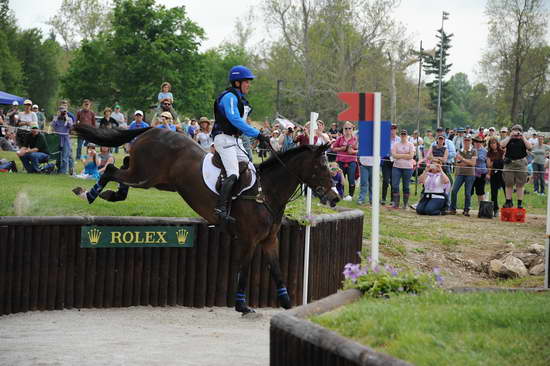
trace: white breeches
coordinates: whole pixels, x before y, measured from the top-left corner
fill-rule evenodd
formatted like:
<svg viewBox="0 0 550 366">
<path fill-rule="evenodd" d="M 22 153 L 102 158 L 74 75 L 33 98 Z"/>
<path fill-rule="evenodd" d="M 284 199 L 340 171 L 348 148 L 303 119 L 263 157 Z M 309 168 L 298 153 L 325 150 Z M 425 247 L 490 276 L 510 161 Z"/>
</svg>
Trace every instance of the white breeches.
<svg viewBox="0 0 550 366">
<path fill-rule="evenodd" d="M 227 173 L 227 176 L 234 175 L 239 176 L 239 170 L 238 163 L 242 161 L 248 162 L 249 159 L 246 153 L 241 139 L 228 135 L 222 133 L 217 135 L 214 139 L 214 145 L 216 150 L 220 156 Z"/>
</svg>

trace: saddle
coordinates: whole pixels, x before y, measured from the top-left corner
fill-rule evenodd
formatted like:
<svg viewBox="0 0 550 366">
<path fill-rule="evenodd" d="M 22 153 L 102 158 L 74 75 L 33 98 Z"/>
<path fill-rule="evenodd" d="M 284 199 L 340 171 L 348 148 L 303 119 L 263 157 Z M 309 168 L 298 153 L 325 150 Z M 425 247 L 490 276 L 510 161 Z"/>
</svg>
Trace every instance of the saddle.
<svg viewBox="0 0 550 366">
<path fill-rule="evenodd" d="M 239 164 L 239 176 L 238 180 L 233 189 L 232 195 L 235 196 L 239 194 L 244 189 L 250 185 L 252 181 L 252 174 L 248 166 L 248 162 L 244 162 L 240 161 Z M 216 182 L 215 186 L 217 191 L 220 192 L 223 180 L 228 176 L 222 162 L 220 155 L 216 151 L 212 158 L 212 164 L 221 170 L 220 174 Z"/>
</svg>

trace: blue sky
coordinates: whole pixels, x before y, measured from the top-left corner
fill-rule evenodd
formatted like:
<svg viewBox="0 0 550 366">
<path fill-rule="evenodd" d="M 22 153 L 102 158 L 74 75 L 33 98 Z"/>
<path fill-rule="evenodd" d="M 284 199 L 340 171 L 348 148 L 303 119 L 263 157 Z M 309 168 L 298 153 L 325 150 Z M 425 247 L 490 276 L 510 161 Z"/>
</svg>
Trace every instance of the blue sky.
<svg viewBox="0 0 550 366">
<path fill-rule="evenodd" d="M 455 35 L 453 39 L 451 53 L 451 61 L 454 65 L 450 73 L 463 72 L 467 73 L 472 81 L 477 79 L 476 75 L 483 48 L 486 44 L 487 32 L 486 20 L 483 14 L 485 4 L 485 0 L 449 0 L 445 1 L 437 0 L 402 0 L 400 6 L 395 13 L 395 17 L 405 25 L 412 41 L 418 45 L 421 39 L 426 49 L 434 47 L 436 43 L 435 32 L 441 25 L 441 12 L 444 10 L 450 13 L 449 19 L 445 23 L 445 29 Z M 192 19 L 205 29 L 208 39 L 203 45 L 203 49 L 215 46 L 227 39 L 233 29 L 236 19 L 246 13 L 251 8 L 255 9 L 257 15 L 261 15 L 260 0 L 215 1 L 211 0 L 157 0 L 157 2 L 170 7 L 175 6 L 185 5 L 189 15 Z M 55 13 L 63 0 L 10 0 L 10 6 L 14 11 L 19 24 L 22 28 L 39 27 L 46 31 L 48 27 L 44 24 L 47 19 Z M 257 24 L 257 34 L 256 39 L 260 39 L 265 33 L 265 24 Z M 410 73 L 414 73 L 413 66 Z"/>
</svg>

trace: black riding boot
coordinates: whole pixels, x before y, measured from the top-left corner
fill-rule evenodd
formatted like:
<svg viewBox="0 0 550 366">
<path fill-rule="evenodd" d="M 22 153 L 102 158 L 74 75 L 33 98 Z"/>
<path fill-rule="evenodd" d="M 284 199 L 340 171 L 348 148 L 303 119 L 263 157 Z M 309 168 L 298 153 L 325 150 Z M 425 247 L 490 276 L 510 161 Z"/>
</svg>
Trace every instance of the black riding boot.
<svg viewBox="0 0 550 366">
<path fill-rule="evenodd" d="M 231 199 L 231 196 L 234 186 L 238 179 L 236 175 L 232 175 L 223 180 L 222 186 L 220 190 L 220 194 L 218 198 L 217 206 L 215 209 L 215 214 L 219 217 L 221 226 L 222 225 L 235 222 L 235 219 L 229 215 Z"/>
</svg>

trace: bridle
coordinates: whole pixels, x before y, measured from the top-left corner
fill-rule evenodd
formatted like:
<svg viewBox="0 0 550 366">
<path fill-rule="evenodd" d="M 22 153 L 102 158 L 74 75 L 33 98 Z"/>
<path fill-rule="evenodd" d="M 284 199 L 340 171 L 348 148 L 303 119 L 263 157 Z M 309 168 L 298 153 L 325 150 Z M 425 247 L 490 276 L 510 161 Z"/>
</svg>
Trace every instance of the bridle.
<svg viewBox="0 0 550 366">
<path fill-rule="evenodd" d="M 320 185 L 313 187 L 302 179 L 289 168 L 282 160 L 277 152 L 273 148 L 269 143 L 268 148 L 273 154 L 278 161 L 285 169 L 289 173 L 298 180 L 299 184 L 297 189 L 285 203 L 285 205 L 297 199 L 302 195 L 303 191 L 303 185 L 309 188 L 323 201 L 328 201 L 328 195 L 331 190 L 326 190 Z M 312 178 L 316 178 L 316 173 L 312 174 Z"/>
</svg>

